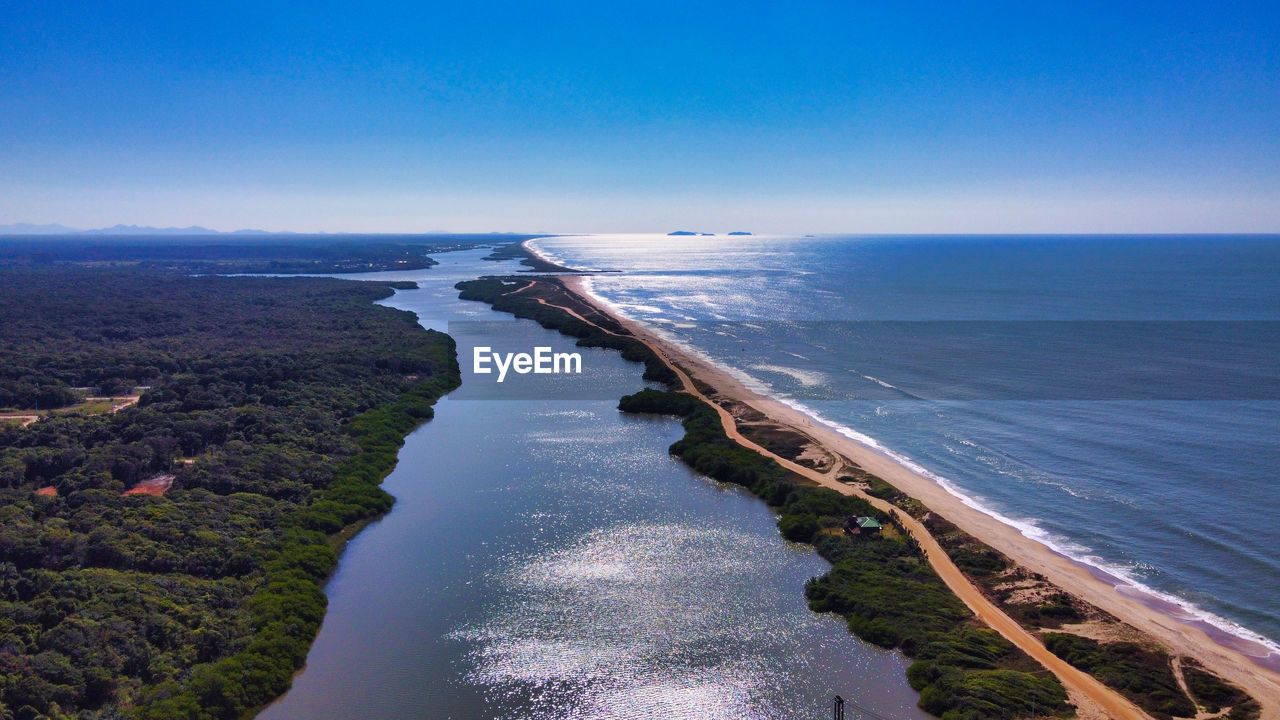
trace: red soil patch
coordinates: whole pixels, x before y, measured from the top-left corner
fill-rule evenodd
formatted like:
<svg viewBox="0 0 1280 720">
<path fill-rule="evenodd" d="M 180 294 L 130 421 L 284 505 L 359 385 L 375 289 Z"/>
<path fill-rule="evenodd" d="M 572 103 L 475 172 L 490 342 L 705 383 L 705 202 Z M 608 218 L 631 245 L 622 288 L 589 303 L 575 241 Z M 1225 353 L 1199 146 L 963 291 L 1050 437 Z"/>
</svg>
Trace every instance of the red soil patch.
<svg viewBox="0 0 1280 720">
<path fill-rule="evenodd" d="M 172 486 L 175 476 L 171 474 L 165 474 L 149 478 L 140 482 L 136 486 L 126 491 L 122 494 L 126 496 L 133 495 L 142 495 L 163 496 Z"/>
<path fill-rule="evenodd" d="M 34 493 L 39 496 L 51 497 L 55 497 L 59 494 L 54 486 L 47 486 L 39 488 Z"/>
</svg>

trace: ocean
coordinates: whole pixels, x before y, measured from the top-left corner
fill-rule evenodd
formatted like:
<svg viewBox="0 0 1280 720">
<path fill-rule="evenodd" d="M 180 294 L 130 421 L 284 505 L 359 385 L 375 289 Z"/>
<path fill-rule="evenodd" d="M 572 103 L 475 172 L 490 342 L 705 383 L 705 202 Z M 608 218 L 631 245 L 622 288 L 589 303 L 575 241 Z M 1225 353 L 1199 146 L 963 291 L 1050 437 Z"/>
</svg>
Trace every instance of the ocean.
<svg viewBox="0 0 1280 720">
<path fill-rule="evenodd" d="M 680 237 L 632 235 L 540 238 L 530 245 L 548 259 L 573 268 L 605 271 L 589 278 L 589 291 L 618 311 L 655 329 L 662 336 L 733 371 L 749 385 L 915 467 L 970 503 L 1055 549 L 1174 605 L 1175 613 L 1280 651 L 1280 492 L 1280 236 L 911 236 L 716 236 Z"/>
</svg>

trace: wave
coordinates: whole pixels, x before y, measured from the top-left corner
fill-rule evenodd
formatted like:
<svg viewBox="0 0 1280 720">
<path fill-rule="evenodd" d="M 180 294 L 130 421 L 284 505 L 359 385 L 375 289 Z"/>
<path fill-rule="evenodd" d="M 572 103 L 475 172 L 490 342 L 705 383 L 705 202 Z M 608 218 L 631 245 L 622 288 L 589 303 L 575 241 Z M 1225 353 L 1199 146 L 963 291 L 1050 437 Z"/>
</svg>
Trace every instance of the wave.
<svg viewBox="0 0 1280 720">
<path fill-rule="evenodd" d="M 809 371 L 773 364 L 755 364 L 750 367 L 754 369 L 781 374 L 792 378 L 805 387 L 815 387 L 824 384 L 827 379 L 823 373 L 815 371 Z"/>
<path fill-rule="evenodd" d="M 638 311 L 657 315 L 666 311 L 659 307 L 637 303 L 628 303 L 622 306 Z"/>
<path fill-rule="evenodd" d="M 873 382 L 889 389 L 900 390 L 898 387 L 875 377 L 859 373 L 860 376 L 865 379 Z"/>
<path fill-rule="evenodd" d="M 1038 525 L 1035 518 L 1018 519 L 1005 514 L 978 495 L 972 494 L 950 479 L 932 471 L 911 458 L 888 447 L 876 439 L 831 419 L 796 399 L 778 390 L 765 381 L 713 356 L 662 328 L 654 326 L 651 318 L 639 319 L 626 314 L 619 306 L 595 291 L 593 278 L 583 277 L 582 288 L 593 300 L 629 320 L 641 323 L 657 337 L 678 347 L 681 351 L 717 367 L 741 382 L 749 390 L 790 407 L 871 450 L 932 481 L 968 507 L 1015 529 L 1023 536 L 1089 569 L 1101 579 L 1114 583 L 1117 591 L 1128 596 L 1134 596 L 1178 621 L 1215 631 L 1249 646 L 1215 640 L 1252 657 L 1263 659 L 1280 659 L 1280 644 L 1231 620 L 1204 609 L 1184 598 L 1153 588 L 1134 577 L 1132 569 L 1115 564 L 1093 553 L 1092 549 L 1062 536 L 1053 534 Z M 894 387 L 871 377 L 863 376 L 889 387 Z"/>
</svg>

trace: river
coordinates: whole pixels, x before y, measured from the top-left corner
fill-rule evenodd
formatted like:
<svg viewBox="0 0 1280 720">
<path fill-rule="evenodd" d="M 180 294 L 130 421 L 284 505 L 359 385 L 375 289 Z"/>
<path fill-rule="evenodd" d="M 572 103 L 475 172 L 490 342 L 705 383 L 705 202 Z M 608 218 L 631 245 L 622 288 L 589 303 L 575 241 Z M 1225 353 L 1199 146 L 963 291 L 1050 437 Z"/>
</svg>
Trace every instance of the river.
<svg viewBox="0 0 1280 720">
<path fill-rule="evenodd" d="M 841 619 L 808 611 L 802 585 L 827 567 L 809 548 L 784 542 L 767 507 L 744 491 L 698 476 L 666 453 L 682 428 L 672 419 L 623 415 L 616 410 L 617 396 L 642 388 L 641 368 L 608 351 L 576 349 L 569 338 L 456 297 L 457 280 L 519 269 L 514 263 L 483 262 L 484 249 L 438 255 L 441 265 L 426 270 L 342 277 L 415 280 L 421 288 L 399 292 L 384 304 L 416 312 L 424 326 L 456 332 L 465 370 L 476 341 L 499 346 L 530 343 L 583 354 L 584 375 L 557 377 L 567 392 L 505 393 L 491 378 L 464 374 L 464 385 L 487 392 L 456 392 L 436 405 L 436 418 L 410 435 L 384 487 L 398 499 L 392 511 L 351 540 L 328 587 L 329 612 L 292 691 L 259 715 L 266 720 L 420 718 L 828 718 L 833 694 L 851 701 L 847 716 L 921 718 L 901 655 L 867 645 L 848 634 Z"/>
</svg>

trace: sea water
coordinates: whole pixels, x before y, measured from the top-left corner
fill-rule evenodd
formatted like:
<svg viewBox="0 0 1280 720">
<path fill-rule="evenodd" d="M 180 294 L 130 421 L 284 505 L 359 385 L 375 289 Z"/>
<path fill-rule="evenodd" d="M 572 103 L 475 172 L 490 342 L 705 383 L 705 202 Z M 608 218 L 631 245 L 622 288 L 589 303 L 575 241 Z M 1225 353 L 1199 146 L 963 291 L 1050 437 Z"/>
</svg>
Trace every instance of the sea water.
<svg viewBox="0 0 1280 720">
<path fill-rule="evenodd" d="M 530 244 L 545 256 L 570 267 L 607 271 L 589 278 L 589 289 L 618 310 L 734 372 L 750 385 L 916 467 L 966 500 L 1043 543 L 1175 604 L 1175 612 L 1276 649 L 1280 622 L 1280 236 L 1044 237 L 733 237 L 591 236 L 536 239 Z"/>
</svg>

